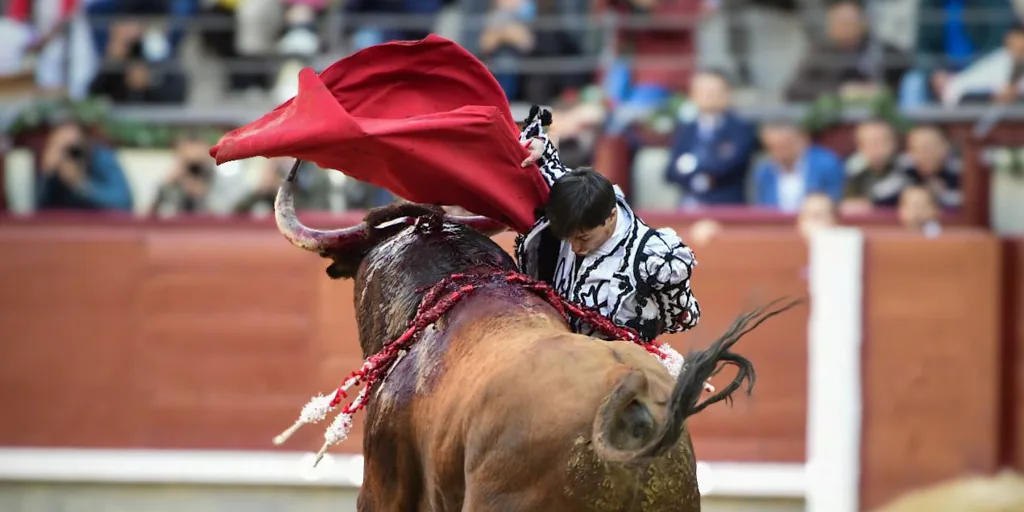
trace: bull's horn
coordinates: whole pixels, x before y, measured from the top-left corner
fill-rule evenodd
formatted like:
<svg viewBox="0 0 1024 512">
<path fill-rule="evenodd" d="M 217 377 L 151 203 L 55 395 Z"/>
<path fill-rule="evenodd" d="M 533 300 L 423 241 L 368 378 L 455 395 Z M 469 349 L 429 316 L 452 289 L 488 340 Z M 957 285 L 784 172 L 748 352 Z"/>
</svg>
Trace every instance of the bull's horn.
<svg viewBox="0 0 1024 512">
<path fill-rule="evenodd" d="M 445 215 L 446 219 L 451 222 L 459 223 L 465 225 L 490 236 L 500 233 L 508 229 L 503 223 L 487 217 L 481 216 L 459 216 Z"/>
<path fill-rule="evenodd" d="M 365 240 L 367 236 L 365 224 L 361 223 L 352 227 L 329 231 L 312 229 L 307 227 L 300 222 L 295 212 L 293 196 L 297 172 L 302 160 L 296 160 L 287 177 L 280 187 L 275 202 L 275 217 L 279 230 L 293 245 L 310 251 L 319 253 L 343 250 L 347 246 Z"/>
</svg>

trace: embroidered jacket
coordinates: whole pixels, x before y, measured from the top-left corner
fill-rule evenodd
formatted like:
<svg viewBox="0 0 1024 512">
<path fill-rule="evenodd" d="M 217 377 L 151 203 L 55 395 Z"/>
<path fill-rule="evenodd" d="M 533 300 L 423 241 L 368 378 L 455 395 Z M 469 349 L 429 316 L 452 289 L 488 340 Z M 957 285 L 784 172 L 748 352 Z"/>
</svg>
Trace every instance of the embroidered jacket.
<svg viewBox="0 0 1024 512">
<path fill-rule="evenodd" d="M 576 255 L 568 242 L 556 239 L 548 230 L 549 221 L 541 216 L 529 232 L 516 239 L 516 257 L 521 271 L 549 283 L 565 298 L 576 303 L 595 308 L 618 325 L 633 328 L 646 340 L 652 340 L 662 334 L 686 331 L 697 325 L 700 315 L 699 305 L 690 288 L 690 276 L 696 263 L 693 253 L 672 229 L 653 229 L 636 216 L 627 203 L 621 190 L 616 186 L 618 218 L 613 235 L 601 247 L 582 257 Z M 556 147 L 543 132 L 539 115 L 536 120 L 529 121 L 520 136 L 522 143 L 534 137 L 545 144 L 544 154 L 537 164 L 549 187 L 569 170 L 561 163 Z M 593 335 L 595 331 L 588 325 L 573 324 L 573 331 Z"/>
</svg>

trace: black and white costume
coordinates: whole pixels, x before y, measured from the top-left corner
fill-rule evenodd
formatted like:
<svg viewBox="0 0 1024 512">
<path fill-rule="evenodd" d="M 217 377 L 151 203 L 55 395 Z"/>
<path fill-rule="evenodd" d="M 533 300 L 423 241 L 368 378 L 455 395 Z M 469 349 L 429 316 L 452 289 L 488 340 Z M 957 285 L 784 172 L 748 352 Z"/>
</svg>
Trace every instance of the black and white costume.
<svg viewBox="0 0 1024 512">
<path fill-rule="evenodd" d="M 696 263 L 692 251 L 671 228 L 653 229 L 637 217 L 626 202 L 620 188 L 615 185 L 618 213 L 614 234 L 602 246 L 582 257 L 576 255 L 568 242 L 559 240 L 550 233 L 548 220 L 541 216 L 530 231 L 516 239 L 516 257 L 521 271 L 552 285 L 561 296 L 575 303 L 595 308 L 618 325 L 635 329 L 644 340 L 650 341 L 662 334 L 686 331 L 697 325 L 700 315 L 700 308 L 690 289 L 691 272 Z M 541 116 L 535 114 L 519 136 L 522 143 L 534 138 L 545 144 L 544 154 L 537 162 L 543 177 L 549 186 L 570 171 L 561 163 L 556 147 L 543 132 Z M 571 325 L 574 331 L 590 335 L 595 333 L 589 325 Z"/>
</svg>

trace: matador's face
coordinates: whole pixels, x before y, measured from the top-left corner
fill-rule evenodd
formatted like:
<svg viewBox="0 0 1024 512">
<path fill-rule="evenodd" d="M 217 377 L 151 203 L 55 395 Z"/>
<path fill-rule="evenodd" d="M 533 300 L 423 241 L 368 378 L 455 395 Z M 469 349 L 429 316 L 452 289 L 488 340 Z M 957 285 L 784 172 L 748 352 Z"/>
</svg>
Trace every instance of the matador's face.
<svg viewBox="0 0 1024 512">
<path fill-rule="evenodd" d="M 592 229 L 581 231 L 575 234 L 567 239 L 574 253 L 578 255 L 583 256 L 601 247 L 613 234 L 615 230 L 617 222 L 617 212 L 618 208 L 613 208 L 610 214 L 603 224 Z"/>
</svg>

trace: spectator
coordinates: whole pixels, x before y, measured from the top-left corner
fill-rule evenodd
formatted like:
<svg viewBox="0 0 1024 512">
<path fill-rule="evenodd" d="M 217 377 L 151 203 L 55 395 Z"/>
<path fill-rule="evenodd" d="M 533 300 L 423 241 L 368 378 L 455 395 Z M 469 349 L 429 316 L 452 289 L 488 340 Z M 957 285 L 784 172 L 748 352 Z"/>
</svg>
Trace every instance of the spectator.
<svg viewBox="0 0 1024 512">
<path fill-rule="evenodd" d="M 843 0 L 830 5 L 827 15 L 827 38 L 819 45 L 813 46 L 804 60 L 786 94 L 788 101 L 809 102 L 824 94 L 838 91 L 843 97 L 860 97 L 874 95 L 880 86 L 887 86 L 893 91 L 897 90 L 902 76 L 909 67 L 909 57 L 890 44 L 880 41 L 873 41 L 869 34 L 865 15 L 858 1 Z"/>
<path fill-rule="evenodd" d="M 326 7 L 326 0 L 285 0 L 284 17 L 284 34 L 278 42 L 277 49 L 279 54 L 296 57 L 312 57 L 320 50 L 322 45 L 316 29 L 316 20 Z"/>
<path fill-rule="evenodd" d="M 281 183 L 294 163 L 294 159 L 279 157 L 263 160 L 258 171 L 260 175 L 256 188 L 237 204 L 234 209 L 237 214 L 267 215 L 273 213 L 276 195 Z M 331 209 L 330 198 L 333 187 L 326 172 L 334 172 L 321 169 L 311 162 L 304 162 L 300 165 L 307 168 L 297 173 L 297 187 L 295 195 L 295 208 L 301 210 L 317 210 L 326 211 Z"/>
<path fill-rule="evenodd" d="M 188 87 L 185 75 L 172 60 L 167 60 L 157 63 L 146 59 L 143 38 L 143 25 L 133 22 L 117 22 L 111 27 L 104 67 L 94 79 L 90 87 L 90 94 L 97 96 L 106 96 L 116 103 L 133 104 L 181 104 L 186 100 Z"/>
<path fill-rule="evenodd" d="M 934 195 L 925 187 L 917 185 L 912 185 L 907 187 L 900 193 L 898 213 L 900 223 L 907 229 L 921 233 L 930 238 L 937 236 L 941 233 L 941 228 L 938 204 Z"/>
<path fill-rule="evenodd" d="M 687 240 L 692 247 L 704 247 L 710 244 L 714 238 L 717 238 L 723 230 L 722 225 L 714 219 L 700 219 L 690 226 L 689 235 Z"/>
<path fill-rule="evenodd" d="M 103 54 L 101 70 L 90 86 L 90 94 L 106 96 L 117 103 L 164 103 L 179 104 L 185 101 L 188 80 L 178 60 L 180 46 L 185 34 L 185 25 L 198 10 L 199 0 L 91 0 L 84 5 L 93 29 L 94 47 Z M 166 29 L 128 18 L 138 16 L 169 16 Z"/>
<path fill-rule="evenodd" d="M 990 53 L 966 69 L 951 78 L 943 96 L 943 103 L 948 106 L 972 102 L 1020 103 L 1024 98 L 1024 24 L 1018 23 L 1005 34 L 1003 47 Z"/>
<path fill-rule="evenodd" d="M 261 99 L 260 89 L 270 89 L 272 98 L 281 103 L 295 96 L 298 90 L 298 74 L 302 68 L 313 65 L 313 61 L 324 47 L 317 29 L 318 21 L 328 5 L 327 0 L 246 0 L 236 7 L 237 28 L 234 51 L 242 57 L 242 63 L 267 63 L 266 56 L 274 53 L 287 58 L 273 67 L 272 76 L 253 68 L 249 71 L 240 70 L 228 78 L 231 88 L 250 90 L 249 96 L 257 101 Z M 359 27 L 358 32 L 372 33 L 373 41 L 360 43 L 358 36 L 356 50 L 378 42 L 379 31 L 372 27 Z M 358 7 L 359 1 L 353 0 L 346 4 L 346 8 Z M 267 42 L 277 40 L 272 45 Z"/>
<path fill-rule="evenodd" d="M 274 54 L 305 58 L 313 56 L 319 52 L 322 46 L 316 26 L 317 20 L 327 6 L 326 0 L 205 0 L 204 16 L 208 19 L 227 23 L 226 28 L 211 29 L 203 33 L 204 43 L 219 57 L 238 59 L 245 64 L 254 64 Z M 230 69 L 228 73 L 228 85 L 231 90 L 243 90 L 248 88 L 269 89 L 271 79 L 268 73 L 249 69 Z M 230 25 L 232 19 L 235 26 Z"/>
<path fill-rule="evenodd" d="M 486 27 L 488 13 L 493 9 L 494 0 L 455 0 L 457 7 L 462 19 L 458 39 L 459 44 L 475 55 L 480 56 L 481 52 L 479 45 L 482 33 Z"/>
<path fill-rule="evenodd" d="M 0 75 L 22 68 L 34 71 L 38 87 L 52 91 L 64 90 L 72 99 L 82 99 L 87 95 L 88 86 L 99 64 L 92 43 L 92 34 L 87 19 L 77 6 L 77 2 L 61 0 L 11 0 L 6 2 L 6 10 L 0 8 L 0 42 L 0 68 Z M 35 63 L 27 57 L 35 56 Z"/>
<path fill-rule="evenodd" d="M 643 117 L 654 110 L 673 94 L 685 91 L 690 81 L 695 59 L 695 30 L 693 26 L 701 11 L 712 0 L 599 0 L 598 6 L 630 16 L 644 15 L 665 22 L 656 29 L 647 27 L 625 26 L 617 30 L 615 47 L 621 50 L 620 57 L 634 59 L 633 63 L 617 62 L 605 74 L 606 88 L 611 99 L 623 113 L 617 113 L 610 131 L 617 134 L 626 129 L 632 120 Z"/>
<path fill-rule="evenodd" d="M 666 174 L 666 180 L 681 187 L 684 193 L 683 206 L 734 204 L 743 204 L 747 172 L 756 147 L 756 131 L 752 124 L 741 118 L 733 111 L 730 85 L 723 74 L 705 70 L 695 76 L 691 86 L 691 98 L 696 108 L 696 117 L 678 125 L 672 142 L 670 162 Z"/>
<path fill-rule="evenodd" d="M 874 206 L 894 207 L 898 204 L 900 195 L 906 187 L 918 185 L 923 186 L 930 190 L 944 208 L 958 208 L 963 200 L 960 188 L 961 165 L 959 160 L 952 155 L 950 146 L 939 129 L 933 126 L 924 125 L 913 128 L 907 136 L 907 153 L 897 159 L 895 170 L 890 172 L 884 179 L 876 179 L 870 190 L 870 199 Z"/>
<path fill-rule="evenodd" d="M 528 26 L 534 15 L 534 4 L 527 0 L 495 0 L 493 9 L 487 16 L 485 28 L 480 37 L 479 45 L 481 54 L 492 68 L 496 68 L 495 76 L 509 99 L 518 99 L 518 92 L 520 77 L 518 72 L 519 60 L 533 50 L 536 40 L 533 32 Z"/>
<path fill-rule="evenodd" d="M 275 53 L 274 44 L 281 30 L 281 21 L 283 17 L 283 6 L 279 0 L 211 0 L 203 9 L 202 16 L 205 21 L 217 25 L 202 31 L 201 36 L 205 47 L 215 55 L 224 59 L 230 59 L 242 64 L 244 68 L 227 67 L 226 71 L 227 77 L 227 89 L 231 91 L 243 91 L 249 89 L 261 89 L 266 92 L 270 87 L 270 74 L 265 70 L 257 70 L 254 65 Z"/>
<path fill-rule="evenodd" d="M 417 40 L 426 37 L 432 30 L 435 18 L 442 8 L 443 0 L 345 0 L 344 4 L 347 12 L 376 15 L 403 15 L 414 18 L 426 19 L 430 24 L 399 29 L 375 26 L 361 22 L 354 37 L 355 47 L 359 49 L 389 41 L 400 40 Z M 287 0 L 291 3 L 311 3 L 319 5 L 327 4 L 326 0 Z"/>
<path fill-rule="evenodd" d="M 916 127 L 907 135 L 907 158 L 901 169 L 908 184 L 921 185 L 930 190 L 941 207 L 951 209 L 960 207 L 962 203 L 962 196 L 960 188 L 961 172 L 961 162 L 951 154 L 951 147 L 941 131 L 935 126 L 924 125 Z"/>
<path fill-rule="evenodd" d="M 897 173 L 898 149 L 897 136 L 892 126 L 882 120 L 873 120 L 858 124 L 855 135 L 856 151 L 846 162 L 846 181 L 842 211 L 850 213 L 863 213 L 875 206 L 885 205 L 886 200 L 896 195 L 903 184 Z"/>
<path fill-rule="evenodd" d="M 170 16 L 169 26 L 165 31 L 152 28 L 141 31 L 138 36 L 140 40 L 145 33 L 146 58 L 153 61 L 175 58 L 181 42 L 185 35 L 185 29 L 190 17 L 199 10 L 199 0 L 91 0 L 83 2 L 93 30 L 94 45 L 97 51 L 109 52 L 113 27 L 118 24 L 118 17 L 141 16 Z"/>
<path fill-rule="evenodd" d="M 787 123 L 768 123 L 762 127 L 762 140 L 768 155 L 756 167 L 753 175 L 756 205 L 774 207 L 786 212 L 797 213 L 807 195 L 816 192 L 825 193 L 835 202 L 839 202 L 843 192 L 844 176 L 842 163 L 837 156 L 827 149 L 812 144 L 807 134 L 800 127 Z"/>
<path fill-rule="evenodd" d="M 89 140 L 84 127 L 74 122 L 67 121 L 56 125 L 49 135 L 42 155 L 40 178 L 37 197 L 37 208 L 43 209 L 112 210 L 130 211 L 132 207 L 132 197 L 129 185 L 113 151 L 104 145 Z"/>
<path fill-rule="evenodd" d="M 32 64 L 29 58 L 37 46 L 39 37 L 31 25 L 24 20 L 16 19 L 10 16 L 0 16 L 0 77 L 27 73 L 31 73 Z"/>
<path fill-rule="evenodd" d="M 838 224 L 838 218 L 837 205 L 827 194 L 816 192 L 807 195 L 802 204 L 797 219 L 797 228 L 801 235 L 806 239 L 810 239 L 813 232 L 819 229 L 834 226 Z"/>
<path fill-rule="evenodd" d="M 234 51 L 243 58 L 251 61 L 255 61 L 275 53 L 274 43 L 282 31 L 282 22 L 285 18 L 284 13 L 284 3 L 280 0 L 242 0 L 235 2 L 235 6 L 227 6 L 223 8 L 232 10 L 235 17 Z M 220 5 L 231 3 L 231 0 L 219 0 Z"/>
<path fill-rule="evenodd" d="M 175 149 L 174 162 L 167 181 L 159 189 L 152 213 L 163 218 L 180 214 L 209 213 L 213 211 L 210 191 L 216 174 L 214 163 L 209 154 L 210 144 L 193 134 L 186 134 L 177 141 Z"/>
<path fill-rule="evenodd" d="M 582 58 L 585 53 L 587 39 L 586 35 L 591 0 L 533 0 L 536 6 L 536 17 L 559 21 L 555 26 L 545 24 L 534 29 L 535 43 L 530 56 L 540 59 L 563 59 Z M 562 98 L 588 86 L 593 80 L 593 72 L 585 70 L 570 71 L 565 69 L 553 69 L 528 74 L 522 78 L 520 98 L 525 102 L 532 104 L 543 104 L 551 102 L 553 98 Z"/>
<path fill-rule="evenodd" d="M 919 9 L 914 71 L 908 74 L 901 85 L 900 98 L 903 107 L 915 107 L 944 97 L 952 75 L 966 68 L 977 55 L 984 55 L 998 48 L 1003 43 L 1003 35 L 1017 18 L 1009 0 L 922 0 Z"/>
</svg>

